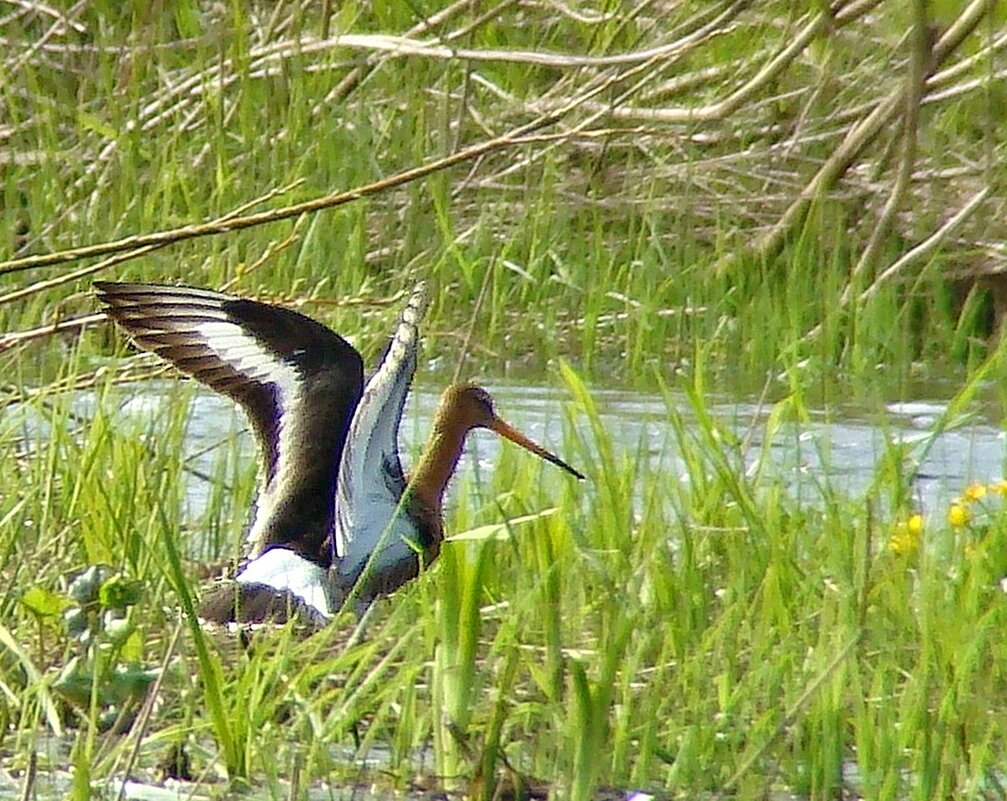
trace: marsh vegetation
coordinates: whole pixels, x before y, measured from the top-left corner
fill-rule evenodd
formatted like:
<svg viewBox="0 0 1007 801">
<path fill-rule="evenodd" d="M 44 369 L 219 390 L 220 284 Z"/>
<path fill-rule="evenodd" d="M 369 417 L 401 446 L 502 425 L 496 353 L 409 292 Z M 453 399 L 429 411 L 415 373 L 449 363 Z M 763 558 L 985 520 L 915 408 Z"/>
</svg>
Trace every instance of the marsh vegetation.
<svg viewBox="0 0 1007 801">
<path fill-rule="evenodd" d="M 934 433 L 1003 404 L 1004 369 L 998 341 L 1005 304 L 1005 8 L 992 0 L 946 1 L 563 3 L 116 3 L 91 0 L 64 9 L 26 2 L 2 10 L 0 105 L 0 382 L 0 743 L 6 768 L 28 794 L 102 795 L 121 777 L 188 776 L 187 792 L 215 794 L 246 781 L 265 797 L 289 797 L 367 784 L 385 791 L 448 789 L 488 799 L 512 790 L 588 800 L 607 788 L 639 788 L 676 797 L 838 797 L 855 773 L 857 792 L 868 798 L 1001 797 L 1005 756 L 1007 530 L 998 481 L 954 488 L 951 507 L 920 518 L 914 454 L 896 442 L 883 452 L 867 490 L 851 495 L 823 480 L 796 498 L 709 409 L 713 395 L 755 398 L 768 409 L 763 436 L 849 402 L 883 411 L 886 400 L 943 397 Z M 565 426 L 555 449 L 589 476 L 580 487 L 513 453 L 455 483 L 447 530 L 468 535 L 446 546 L 435 568 L 375 608 L 361 637 L 350 614 L 307 640 L 292 629 L 255 631 L 250 640 L 203 628 L 190 613 L 210 562 L 238 556 L 256 468 L 231 435 L 214 449 L 204 505 L 188 509 L 184 450 L 194 393 L 181 383 L 155 416 L 124 424 L 119 405 L 162 368 L 134 352 L 96 313 L 91 278 L 183 282 L 290 304 L 352 338 L 373 365 L 407 293 L 419 277 L 433 284 L 420 380 L 440 385 L 457 375 L 549 386 Z M 661 396 L 680 462 L 674 473 L 612 436 L 597 408 L 596 389 L 617 386 Z M 384 756 L 377 770 L 354 759 L 375 750 Z"/>
</svg>

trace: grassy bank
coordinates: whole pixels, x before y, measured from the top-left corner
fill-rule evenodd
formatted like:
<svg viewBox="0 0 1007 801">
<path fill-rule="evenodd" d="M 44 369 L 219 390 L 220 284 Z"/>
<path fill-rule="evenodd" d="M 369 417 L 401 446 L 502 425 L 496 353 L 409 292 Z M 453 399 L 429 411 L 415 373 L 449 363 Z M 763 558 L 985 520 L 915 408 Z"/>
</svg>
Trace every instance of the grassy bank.
<svg viewBox="0 0 1007 801">
<path fill-rule="evenodd" d="M 1002 554 L 999 486 L 973 490 L 953 514 L 917 524 L 911 470 L 893 448 L 863 497 L 844 497 L 825 484 L 814 502 L 797 503 L 770 472 L 746 468 L 737 443 L 708 413 L 713 392 L 767 393 L 771 427 L 851 398 L 931 397 L 937 375 L 965 384 L 956 413 L 980 390 L 996 399 L 1003 370 L 990 339 L 1003 263 L 1003 9 L 995 4 L 800 4 L 692 3 L 585 9 L 554 4 L 424 9 L 392 3 L 279 6 L 90 3 L 66 12 L 22 5 L 5 20 L 0 145 L 0 368 L 6 405 L 0 423 L 0 711 L 5 761 L 28 786 L 33 755 L 55 729 L 70 751 L 36 767 L 39 794 L 54 792 L 64 761 L 75 768 L 69 792 L 79 799 L 129 771 L 150 778 L 169 755 L 185 754 L 201 793 L 246 780 L 271 797 L 363 782 L 401 791 L 417 779 L 491 798 L 500 780 L 588 799 L 605 787 L 641 787 L 682 797 L 762 797 L 776 790 L 832 799 L 846 777 L 866 798 L 980 797 L 995 790 L 1005 755 Z M 185 615 L 207 560 L 192 558 L 195 533 L 233 556 L 255 480 L 232 442 L 217 450 L 206 507 L 186 514 L 182 452 L 192 393 L 182 388 L 150 418 L 120 412 L 124 341 L 101 322 L 75 323 L 93 311 L 92 277 L 186 282 L 294 304 L 350 336 L 373 361 L 413 281 L 426 277 L 436 290 L 425 328 L 425 374 L 529 378 L 563 389 L 568 426 L 561 454 L 590 474 L 581 487 L 508 452 L 492 474 L 456 483 L 448 531 L 476 533 L 446 547 L 438 568 L 376 609 L 362 638 L 349 618 L 306 641 L 289 632 L 258 632 L 247 649 L 235 637 L 202 630 Z M 682 467 L 673 476 L 609 436 L 589 389 L 605 383 L 663 392 Z M 45 254 L 165 231 L 142 252 L 132 245 L 45 262 Z M 256 221 L 248 216 L 355 190 L 360 197 Z M 106 563 L 117 577 L 69 585 L 70 575 Z M 365 771 L 350 756 L 377 747 L 388 762 Z M 393 177 L 453 157 L 455 164 L 418 177 Z M 690 393 L 688 425 L 667 387 Z M 533 515 L 492 536 L 481 526 Z M 89 382 L 94 404 L 62 390 Z"/>
<path fill-rule="evenodd" d="M 871 798 L 967 797 L 993 786 L 1003 758 L 1004 722 L 994 711 L 1004 699 L 1002 629 L 1007 599 L 1002 591 L 1004 520 L 999 485 L 969 491 L 951 518 L 912 519 L 911 473 L 896 447 L 880 462 L 872 489 L 852 500 L 822 484 L 818 498 L 796 502 L 773 469 L 745 469 L 734 435 L 708 415 L 697 383 L 688 425 L 670 404 L 667 417 L 683 467 L 672 476 L 611 441 L 583 384 L 567 371 L 569 433 L 562 451 L 589 474 L 581 487 L 511 451 L 483 482 L 468 477 L 455 487 L 449 531 L 468 532 L 446 547 L 436 570 L 376 608 L 362 640 L 350 616 L 306 641 L 290 631 L 257 632 L 245 646 L 233 635 L 200 629 L 178 612 L 197 591 L 202 563 L 181 557 L 196 534 L 223 525 L 235 540 L 254 475 L 222 451 L 208 503 L 185 530 L 180 461 L 187 392 L 152 418 L 124 415 L 111 395 L 88 420 L 74 426 L 60 401 L 47 415 L 55 427 L 34 458 L 4 449 L 2 469 L 17 478 L 18 495 L 4 497 L 2 537 L 5 576 L 3 673 L 9 764 L 22 766 L 48 728 L 66 733 L 80 797 L 132 766 L 136 778 L 156 778 L 158 763 L 183 750 L 198 792 L 218 792 L 222 778 L 249 779 L 259 794 L 288 796 L 290 781 L 301 786 L 375 784 L 381 791 L 408 790 L 418 776 L 486 798 L 501 779 L 588 799 L 601 787 L 639 787 L 683 797 L 755 797 L 779 789 L 821 799 L 851 787 Z M 110 563 L 134 594 L 117 629 L 103 616 L 124 591 L 108 591 L 90 606 L 65 600 L 67 574 L 93 563 Z M 80 607 L 91 613 L 91 639 L 67 638 L 66 613 Z M 806 414 L 799 401 L 777 408 L 765 431 Z M 377 748 L 383 762 L 367 771 L 350 757 Z M 60 765 L 42 765 L 38 791 L 51 790 Z M 139 706 L 155 679 L 154 708 Z M 509 529 L 483 527 L 530 514 Z M 120 714 L 123 731 L 105 730 Z"/>
</svg>

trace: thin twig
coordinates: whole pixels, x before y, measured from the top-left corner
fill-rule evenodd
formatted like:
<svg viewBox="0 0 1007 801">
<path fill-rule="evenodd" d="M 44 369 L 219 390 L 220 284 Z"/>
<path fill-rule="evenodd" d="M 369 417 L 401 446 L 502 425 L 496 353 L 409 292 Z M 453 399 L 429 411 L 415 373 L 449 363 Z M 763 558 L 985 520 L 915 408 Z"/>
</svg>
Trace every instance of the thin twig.
<svg viewBox="0 0 1007 801">
<path fill-rule="evenodd" d="M 495 264 L 484 271 L 480 289 L 469 317 L 469 324 L 464 336 L 452 379 L 452 383 L 458 382 L 462 375 L 466 359 L 470 349 L 472 338 L 480 311 L 495 271 Z"/>
<path fill-rule="evenodd" d="M 78 332 L 91 325 L 105 320 L 105 315 L 101 313 L 95 313 L 47 324 L 39 327 L 23 331 L 9 333 L 0 337 L 0 353 L 15 346 L 50 337 L 57 334 L 73 332 Z"/>
<path fill-rule="evenodd" d="M 100 262 L 86 266 L 75 271 L 49 279 L 37 282 L 0 296 L 0 306 L 19 301 L 31 296 L 80 279 L 89 276 L 113 266 L 142 256 L 169 245 L 172 241 L 164 241 L 156 244 L 151 244 L 132 250 L 126 250 Z"/>
<path fill-rule="evenodd" d="M 142 707 L 127 737 L 133 738 L 133 745 L 126 763 L 122 772 L 122 779 L 117 796 L 117 801 L 122 801 L 125 796 L 126 782 L 136 763 L 147 731 L 156 702 L 160 695 L 160 690 L 176 648 L 182 629 L 182 622 L 177 622 L 156 677 L 146 696 Z"/>
<path fill-rule="evenodd" d="M 758 239 L 745 256 L 759 263 L 764 263 L 776 257 L 783 249 L 790 234 L 804 222 L 813 202 L 829 190 L 847 171 L 862 152 L 897 115 L 900 109 L 904 107 L 906 87 L 900 87 L 875 105 L 873 110 L 847 133 L 845 138 L 769 232 Z M 932 53 L 934 67 L 943 62 L 980 23 L 993 0 L 973 0 L 934 46 Z M 717 269 L 723 273 L 739 259 L 738 255 L 730 254 L 719 262 Z"/>
<path fill-rule="evenodd" d="M 565 112 L 561 111 L 554 114 L 546 114 L 531 122 L 493 139 L 485 141 L 425 165 L 409 169 L 372 183 L 346 191 L 340 191 L 289 206 L 239 217 L 230 216 L 206 223 L 190 225 L 99 244 L 0 262 L 0 275 L 141 248 L 155 248 L 199 237 L 227 233 L 332 208 L 398 187 L 467 161 L 510 146 L 514 140 L 554 123 Z M 9 295 L 0 299 L 0 303 L 7 299 Z"/>
<path fill-rule="evenodd" d="M 857 297 L 857 302 L 862 303 L 874 295 L 882 285 L 904 270 L 908 265 L 922 260 L 931 254 L 981 206 L 991 193 L 991 187 L 986 186 L 974 194 L 958 212 L 929 237 L 904 254 L 881 273 L 874 282 Z"/>
<path fill-rule="evenodd" d="M 840 299 L 840 305 L 846 307 L 858 284 L 874 263 L 893 227 L 895 216 L 908 194 L 916 158 L 917 144 L 917 126 L 928 66 L 931 58 L 931 45 L 925 0 L 914 0 L 915 13 L 914 34 L 905 91 L 905 119 L 902 129 L 903 152 L 894 184 L 869 240 L 852 272 Z"/>
</svg>

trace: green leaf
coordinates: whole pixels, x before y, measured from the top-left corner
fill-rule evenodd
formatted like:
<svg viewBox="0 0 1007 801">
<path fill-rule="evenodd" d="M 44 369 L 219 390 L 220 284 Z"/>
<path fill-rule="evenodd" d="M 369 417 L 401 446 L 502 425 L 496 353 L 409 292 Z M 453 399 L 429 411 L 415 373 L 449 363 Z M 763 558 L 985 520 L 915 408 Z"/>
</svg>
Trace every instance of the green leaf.
<svg viewBox="0 0 1007 801">
<path fill-rule="evenodd" d="M 113 671 L 104 673 L 96 678 L 92 667 L 76 656 L 66 664 L 52 687 L 69 701 L 82 708 L 87 708 L 90 703 L 94 685 L 97 680 L 98 686 L 97 700 L 101 706 L 108 706 L 141 699 L 160 673 L 160 669 L 149 669 L 136 665 L 120 665 Z"/>
<path fill-rule="evenodd" d="M 551 507 L 536 513 L 514 518 L 508 521 L 480 526 L 446 537 L 445 541 L 450 542 L 469 541 L 506 540 L 511 537 L 513 526 L 549 517 L 557 511 L 557 507 Z"/>
<path fill-rule="evenodd" d="M 99 593 L 99 599 L 103 608 L 124 609 L 139 602 L 142 595 L 142 582 L 134 580 L 128 580 L 120 574 L 110 578 L 102 584 Z"/>
<path fill-rule="evenodd" d="M 82 660 L 78 657 L 73 657 L 64 665 L 58 677 L 52 685 L 54 690 L 73 703 L 82 707 L 86 707 L 90 701 L 93 679 L 92 673 L 85 668 Z"/>
<path fill-rule="evenodd" d="M 25 591 L 18 600 L 20 604 L 39 617 L 54 617 L 60 615 L 72 602 L 69 598 L 61 594 L 55 593 L 36 585 Z"/>
<path fill-rule="evenodd" d="M 82 112 L 78 114 L 78 122 L 83 129 L 92 131 L 105 138 L 111 140 L 117 139 L 118 135 L 117 130 L 95 115 Z"/>
<path fill-rule="evenodd" d="M 124 661 L 135 662 L 140 661 L 143 655 L 143 644 L 144 640 L 139 631 L 134 628 L 120 648 L 120 656 Z"/>
</svg>

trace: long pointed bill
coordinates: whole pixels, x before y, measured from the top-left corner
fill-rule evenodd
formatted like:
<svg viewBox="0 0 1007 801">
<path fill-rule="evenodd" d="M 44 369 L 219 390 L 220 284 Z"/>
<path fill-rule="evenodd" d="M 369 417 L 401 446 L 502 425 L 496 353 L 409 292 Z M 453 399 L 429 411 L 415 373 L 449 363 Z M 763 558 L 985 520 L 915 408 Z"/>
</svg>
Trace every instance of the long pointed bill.
<svg viewBox="0 0 1007 801">
<path fill-rule="evenodd" d="M 488 427 L 490 430 L 559 467 L 581 480 L 585 480 L 585 476 L 570 466 L 555 455 L 537 444 L 497 417 L 492 422 Z"/>
</svg>

